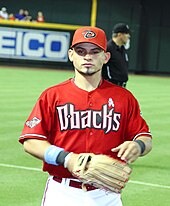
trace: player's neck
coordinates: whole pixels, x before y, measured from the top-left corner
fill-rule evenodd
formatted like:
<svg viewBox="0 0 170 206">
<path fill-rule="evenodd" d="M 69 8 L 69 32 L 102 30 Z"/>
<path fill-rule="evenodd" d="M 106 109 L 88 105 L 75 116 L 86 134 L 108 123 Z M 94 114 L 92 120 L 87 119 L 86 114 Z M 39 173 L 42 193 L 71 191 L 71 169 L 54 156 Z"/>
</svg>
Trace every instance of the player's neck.
<svg viewBox="0 0 170 206">
<path fill-rule="evenodd" d="M 96 75 L 90 76 L 76 75 L 74 79 L 73 80 L 76 86 L 84 90 L 89 92 L 94 90 L 99 87 L 102 81 L 102 80 L 101 76 L 100 78 L 96 78 Z"/>
</svg>

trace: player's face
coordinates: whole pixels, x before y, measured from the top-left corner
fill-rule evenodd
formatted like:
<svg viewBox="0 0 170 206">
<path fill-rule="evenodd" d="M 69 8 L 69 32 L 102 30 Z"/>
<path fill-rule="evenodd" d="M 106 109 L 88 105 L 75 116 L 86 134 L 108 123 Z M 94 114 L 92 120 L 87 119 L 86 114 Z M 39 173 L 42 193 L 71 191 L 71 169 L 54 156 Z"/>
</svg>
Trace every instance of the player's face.
<svg viewBox="0 0 170 206">
<path fill-rule="evenodd" d="M 69 58 L 72 63 L 73 61 L 73 64 L 76 70 L 80 73 L 84 75 L 92 75 L 98 72 L 101 72 L 102 67 L 105 62 L 106 64 L 110 57 L 110 53 L 105 52 L 99 47 L 94 44 L 90 43 L 79 43 L 81 44 L 77 44 L 74 48 L 69 50 Z"/>
</svg>

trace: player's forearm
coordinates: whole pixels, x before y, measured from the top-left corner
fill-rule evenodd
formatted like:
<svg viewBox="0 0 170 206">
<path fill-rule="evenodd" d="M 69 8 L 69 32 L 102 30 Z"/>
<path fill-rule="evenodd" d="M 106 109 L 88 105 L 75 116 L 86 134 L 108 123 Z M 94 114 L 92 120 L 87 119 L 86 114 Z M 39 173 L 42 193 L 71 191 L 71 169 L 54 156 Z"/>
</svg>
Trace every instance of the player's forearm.
<svg viewBox="0 0 170 206">
<path fill-rule="evenodd" d="M 44 156 L 45 152 L 47 149 L 51 144 L 49 142 L 35 139 L 29 139 L 25 141 L 23 145 L 24 146 L 24 150 L 28 153 L 38 158 L 39 159 L 44 160 Z"/>
<path fill-rule="evenodd" d="M 143 156 L 149 153 L 152 149 L 152 138 L 151 138 L 147 136 L 141 136 L 139 137 L 135 140 L 140 140 L 144 143 L 145 147 L 144 152 L 140 155 Z"/>
<path fill-rule="evenodd" d="M 24 142 L 24 148 L 26 152 L 32 155 L 37 158 L 42 160 L 49 164 L 56 165 L 64 165 L 65 157 L 70 153 L 68 152 L 63 150 L 65 149 L 58 147 L 54 145 L 51 145 L 49 142 L 41 140 L 33 139 L 29 139 Z"/>
</svg>

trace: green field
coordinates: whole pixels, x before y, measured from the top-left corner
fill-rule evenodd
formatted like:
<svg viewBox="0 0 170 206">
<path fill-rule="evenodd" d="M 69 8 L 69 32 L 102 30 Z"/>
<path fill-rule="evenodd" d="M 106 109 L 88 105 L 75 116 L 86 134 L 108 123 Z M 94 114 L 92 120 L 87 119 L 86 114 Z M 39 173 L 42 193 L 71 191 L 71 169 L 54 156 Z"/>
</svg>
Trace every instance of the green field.
<svg viewBox="0 0 170 206">
<path fill-rule="evenodd" d="M 40 206 L 41 200 L 48 174 L 41 172 L 41 161 L 37 160 L 24 152 L 21 144 L 17 142 L 24 123 L 41 92 L 48 87 L 63 81 L 74 75 L 72 71 L 67 71 L 31 69 L 12 68 L 2 67 L 0 70 L 0 158 L 0 185 L 0 195 L 1 197 L 0 206 Z M 170 206 L 170 118 L 170 77 L 166 77 L 134 75 L 130 75 L 127 88 L 136 96 L 140 104 L 143 116 L 147 121 L 153 135 L 153 149 L 151 153 L 145 157 L 142 157 L 132 164 L 133 172 L 129 182 L 122 193 L 122 197 L 124 206 Z"/>
</svg>

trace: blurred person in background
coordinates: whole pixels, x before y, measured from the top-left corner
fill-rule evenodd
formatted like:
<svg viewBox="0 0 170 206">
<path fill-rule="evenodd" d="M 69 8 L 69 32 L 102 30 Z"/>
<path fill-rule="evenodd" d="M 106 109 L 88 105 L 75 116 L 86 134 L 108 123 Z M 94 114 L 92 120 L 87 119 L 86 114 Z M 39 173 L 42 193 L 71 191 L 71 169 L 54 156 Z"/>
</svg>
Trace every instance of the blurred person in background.
<svg viewBox="0 0 170 206">
<path fill-rule="evenodd" d="M 44 16 L 42 12 L 40 10 L 37 15 L 37 22 L 45 22 Z"/>
<path fill-rule="evenodd" d="M 24 18 L 21 20 L 24 21 L 31 22 L 32 20 L 32 16 L 30 15 L 28 10 L 24 10 Z"/>
<path fill-rule="evenodd" d="M 16 20 L 20 20 L 19 21 L 24 19 L 24 9 L 20 9 L 18 13 L 14 15 Z"/>
<path fill-rule="evenodd" d="M 13 13 L 10 13 L 8 18 L 9 20 L 13 20 L 14 22 L 15 18 L 15 17 Z"/>
<path fill-rule="evenodd" d="M 123 23 L 119 23 L 115 25 L 114 26 L 112 32 L 112 38 L 108 41 L 107 46 L 107 51 L 111 53 L 111 57 L 107 64 L 106 63 L 103 67 L 102 74 L 103 78 L 117 85 L 121 86 L 125 88 L 128 80 L 128 55 L 126 51 L 130 46 L 130 30 L 128 25 Z"/>
<path fill-rule="evenodd" d="M 2 7 L 2 9 L 0 11 L 0 19 L 8 19 L 8 15 L 6 7 Z"/>
</svg>

